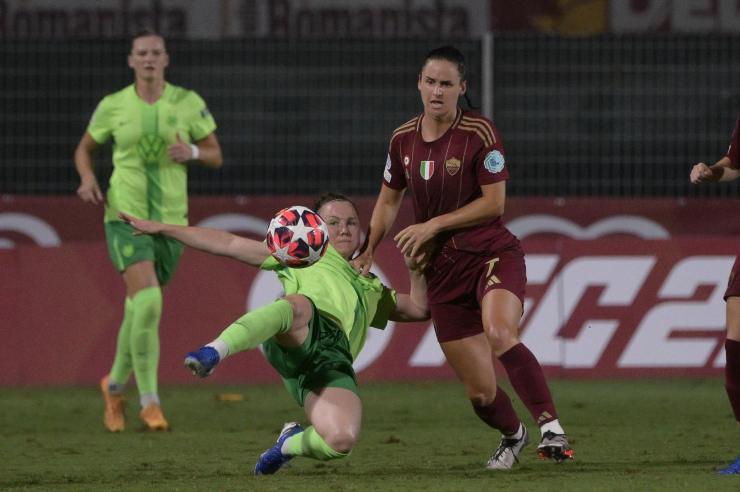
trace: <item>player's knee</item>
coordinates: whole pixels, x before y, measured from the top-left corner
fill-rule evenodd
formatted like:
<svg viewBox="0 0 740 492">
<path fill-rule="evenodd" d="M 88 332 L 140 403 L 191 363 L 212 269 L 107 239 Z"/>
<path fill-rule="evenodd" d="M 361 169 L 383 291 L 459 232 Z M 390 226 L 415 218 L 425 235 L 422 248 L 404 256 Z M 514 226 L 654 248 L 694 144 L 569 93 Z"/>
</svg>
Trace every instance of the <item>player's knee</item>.
<svg viewBox="0 0 740 492">
<path fill-rule="evenodd" d="M 485 407 L 493 403 L 495 399 L 496 393 L 496 389 L 495 387 L 491 389 L 483 390 L 468 389 L 468 397 L 474 407 Z"/>
<path fill-rule="evenodd" d="M 311 303 L 305 296 L 298 294 L 291 294 L 284 297 L 285 300 L 290 303 L 293 311 L 293 319 L 292 326 L 304 326 L 309 323 L 313 314 L 313 308 Z"/>
<path fill-rule="evenodd" d="M 485 325 L 484 327 L 487 337 L 492 348 L 497 354 L 497 355 L 504 352 L 518 343 L 518 326 L 502 319 L 495 319 Z"/>
<path fill-rule="evenodd" d="M 325 442 L 335 451 L 342 454 L 347 454 L 353 450 L 358 438 L 358 433 L 356 430 L 349 428 L 337 428 L 328 433 L 324 438 Z"/>
</svg>

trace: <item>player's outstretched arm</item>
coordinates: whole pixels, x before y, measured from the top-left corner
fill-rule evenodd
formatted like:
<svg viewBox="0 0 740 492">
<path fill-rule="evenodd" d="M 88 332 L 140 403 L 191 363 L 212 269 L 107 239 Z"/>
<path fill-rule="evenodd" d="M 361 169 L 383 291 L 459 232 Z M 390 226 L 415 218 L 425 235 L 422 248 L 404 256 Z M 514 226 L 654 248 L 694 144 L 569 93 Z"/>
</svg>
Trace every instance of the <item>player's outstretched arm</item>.
<svg viewBox="0 0 740 492">
<path fill-rule="evenodd" d="M 120 213 L 119 217 L 134 228 L 137 234 L 161 234 L 177 240 L 187 246 L 212 254 L 229 257 L 257 267 L 261 265 L 270 255 L 266 245 L 260 242 L 251 239 L 238 236 L 223 230 L 169 224 L 137 218 L 125 213 Z"/>
<path fill-rule="evenodd" d="M 422 272 L 427 260 L 422 259 L 417 259 L 409 257 L 404 257 L 405 262 L 409 270 L 410 286 L 410 290 L 408 294 L 397 294 L 397 301 L 395 310 L 388 319 L 395 321 L 421 321 L 430 319 L 430 312 L 427 300 L 427 288 L 425 279 Z"/>
</svg>

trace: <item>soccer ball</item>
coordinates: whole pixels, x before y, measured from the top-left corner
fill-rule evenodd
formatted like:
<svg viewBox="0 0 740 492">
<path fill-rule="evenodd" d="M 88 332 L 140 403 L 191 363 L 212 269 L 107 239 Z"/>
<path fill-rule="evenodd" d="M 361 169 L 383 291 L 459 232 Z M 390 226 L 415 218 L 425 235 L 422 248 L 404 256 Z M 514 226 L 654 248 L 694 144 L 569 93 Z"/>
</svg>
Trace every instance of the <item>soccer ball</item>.
<svg viewBox="0 0 740 492">
<path fill-rule="evenodd" d="M 329 235 L 327 227 L 319 215 L 310 209 L 302 206 L 291 206 L 278 212 L 271 221 L 266 236 L 266 244 L 272 256 L 282 265 L 294 268 L 302 268 L 312 265 L 324 255 L 329 243 Z"/>
</svg>

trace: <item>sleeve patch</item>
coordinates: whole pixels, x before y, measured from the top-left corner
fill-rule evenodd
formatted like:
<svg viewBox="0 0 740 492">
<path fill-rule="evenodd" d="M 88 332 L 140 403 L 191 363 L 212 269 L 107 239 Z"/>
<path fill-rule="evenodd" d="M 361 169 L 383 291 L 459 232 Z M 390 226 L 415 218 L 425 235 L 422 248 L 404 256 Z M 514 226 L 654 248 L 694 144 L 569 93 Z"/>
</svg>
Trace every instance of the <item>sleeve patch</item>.
<svg viewBox="0 0 740 492">
<path fill-rule="evenodd" d="M 383 175 L 386 182 L 390 183 L 392 178 L 391 172 L 390 171 L 392 163 L 391 164 L 391 159 L 390 154 L 388 154 Z"/>
<path fill-rule="evenodd" d="M 505 159 L 503 155 L 499 150 L 493 150 L 487 154 L 484 160 L 484 165 L 487 170 L 492 174 L 496 174 L 500 172 L 504 169 Z"/>
</svg>

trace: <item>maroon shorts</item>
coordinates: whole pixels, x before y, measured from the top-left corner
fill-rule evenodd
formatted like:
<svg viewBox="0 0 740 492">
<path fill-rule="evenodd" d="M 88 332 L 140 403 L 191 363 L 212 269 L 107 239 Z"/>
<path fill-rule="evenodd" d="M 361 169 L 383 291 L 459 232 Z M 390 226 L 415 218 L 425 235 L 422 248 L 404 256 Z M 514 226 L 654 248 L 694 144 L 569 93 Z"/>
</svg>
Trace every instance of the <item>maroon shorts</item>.
<svg viewBox="0 0 740 492">
<path fill-rule="evenodd" d="M 483 332 L 481 317 L 480 303 L 487 292 L 496 289 L 504 289 L 514 293 L 523 304 L 526 284 L 526 270 L 523 250 L 519 246 L 486 256 L 445 249 L 441 250 L 431 266 L 426 271 L 430 309 L 438 341 L 443 342 L 465 338 Z"/>
<path fill-rule="evenodd" d="M 724 299 L 727 300 L 728 297 L 740 296 L 740 256 L 738 256 L 735 261 L 730 274 L 726 291 L 724 295 Z"/>
</svg>

